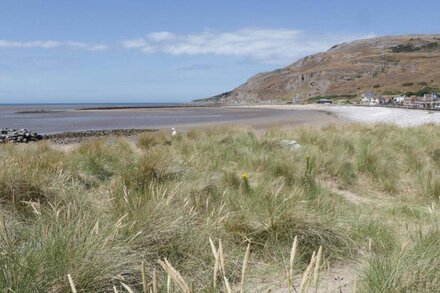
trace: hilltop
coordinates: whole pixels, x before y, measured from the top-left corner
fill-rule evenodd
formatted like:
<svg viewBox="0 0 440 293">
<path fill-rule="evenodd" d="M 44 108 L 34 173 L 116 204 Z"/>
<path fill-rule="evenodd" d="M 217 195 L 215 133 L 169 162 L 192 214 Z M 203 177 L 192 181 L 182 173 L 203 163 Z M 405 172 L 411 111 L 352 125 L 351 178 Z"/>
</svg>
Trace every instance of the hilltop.
<svg viewBox="0 0 440 293">
<path fill-rule="evenodd" d="M 302 58 L 294 63 L 278 70 L 258 74 L 250 78 L 247 82 L 233 90 L 205 100 L 218 102 L 226 104 L 263 102 L 272 101 L 291 101 L 293 97 L 299 96 L 303 102 L 312 101 L 317 98 L 324 97 L 336 99 L 343 98 L 352 98 L 368 91 L 378 94 L 388 95 L 399 94 L 419 94 L 438 90 L 440 84 L 440 35 L 406 35 L 404 36 L 390 36 L 373 38 L 335 45 L 327 51 Z"/>
</svg>

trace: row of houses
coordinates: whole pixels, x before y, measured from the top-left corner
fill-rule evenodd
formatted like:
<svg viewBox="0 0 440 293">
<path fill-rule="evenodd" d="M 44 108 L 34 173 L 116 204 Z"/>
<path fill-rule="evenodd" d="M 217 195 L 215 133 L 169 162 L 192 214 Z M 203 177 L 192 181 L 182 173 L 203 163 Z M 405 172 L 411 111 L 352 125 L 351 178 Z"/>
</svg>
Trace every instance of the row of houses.
<svg viewBox="0 0 440 293">
<path fill-rule="evenodd" d="M 378 96 L 373 93 L 369 92 L 362 94 L 360 103 L 364 105 L 376 106 L 379 105 L 392 105 L 409 107 L 413 108 L 440 109 L 440 97 L 435 93 L 430 94 L 426 94 L 422 96 L 412 96 L 400 95 L 396 96 L 386 95 L 382 95 Z"/>
</svg>

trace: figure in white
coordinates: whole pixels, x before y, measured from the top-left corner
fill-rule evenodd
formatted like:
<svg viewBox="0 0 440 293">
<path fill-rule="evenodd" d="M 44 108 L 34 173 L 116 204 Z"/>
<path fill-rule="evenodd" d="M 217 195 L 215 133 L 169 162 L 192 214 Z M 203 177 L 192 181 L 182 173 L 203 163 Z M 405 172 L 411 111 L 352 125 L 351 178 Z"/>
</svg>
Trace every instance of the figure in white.
<svg viewBox="0 0 440 293">
<path fill-rule="evenodd" d="M 175 136 L 177 135 L 177 130 L 176 132 L 175 128 L 172 128 L 172 134 L 170 135 Z"/>
</svg>

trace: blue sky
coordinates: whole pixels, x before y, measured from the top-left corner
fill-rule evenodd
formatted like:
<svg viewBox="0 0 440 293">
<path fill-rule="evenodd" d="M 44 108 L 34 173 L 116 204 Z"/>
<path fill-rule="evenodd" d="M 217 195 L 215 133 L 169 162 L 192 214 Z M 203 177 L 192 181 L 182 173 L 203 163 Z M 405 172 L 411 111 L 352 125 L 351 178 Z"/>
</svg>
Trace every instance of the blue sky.
<svg viewBox="0 0 440 293">
<path fill-rule="evenodd" d="M 327 49 L 336 43 L 374 36 L 414 33 L 440 33 L 440 1 L 376 0 L 365 1 L 319 0 L 296 1 L 278 0 L 202 0 L 160 0 L 152 1 L 130 0 L 40 0 L 0 0 L 0 103 L 87 102 L 184 102 L 217 94 L 234 88 L 256 73 L 270 70 L 290 64 L 300 57 Z"/>
</svg>

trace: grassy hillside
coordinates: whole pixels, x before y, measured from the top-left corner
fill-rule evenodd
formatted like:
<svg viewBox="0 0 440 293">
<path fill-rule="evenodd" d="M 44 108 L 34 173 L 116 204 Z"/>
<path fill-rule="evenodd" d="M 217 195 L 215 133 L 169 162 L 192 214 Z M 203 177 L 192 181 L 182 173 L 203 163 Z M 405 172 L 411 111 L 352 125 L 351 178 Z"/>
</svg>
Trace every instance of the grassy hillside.
<svg viewBox="0 0 440 293">
<path fill-rule="evenodd" d="M 330 288 L 351 292 L 354 287 L 360 292 L 433 292 L 440 287 L 439 223 L 440 169 L 440 130 L 434 126 L 403 128 L 387 125 L 371 126 L 351 125 L 342 127 L 275 129 L 259 132 L 248 129 L 218 129 L 184 134 L 172 138 L 166 134 L 156 133 L 142 135 L 137 144 L 117 138 L 83 143 L 78 147 L 60 148 L 44 143 L 0 146 L 0 292 L 69 292 L 73 286 L 79 292 L 149 292 L 157 287 L 161 293 L 171 286 L 171 291 L 226 292 L 241 289 L 241 282 L 247 292 L 294 288 L 299 292 L 315 286 L 323 293 Z M 280 145 L 281 139 L 296 139 L 302 148 L 291 150 Z M 296 235 L 298 243 L 295 258 L 291 261 L 291 250 Z M 335 279 L 331 273 L 339 270 L 343 279 Z M 308 281 L 300 279 L 307 267 Z M 322 260 L 315 256 L 321 246 Z"/>
</svg>

